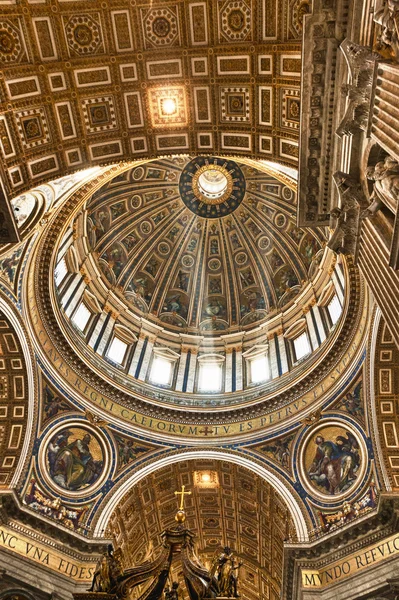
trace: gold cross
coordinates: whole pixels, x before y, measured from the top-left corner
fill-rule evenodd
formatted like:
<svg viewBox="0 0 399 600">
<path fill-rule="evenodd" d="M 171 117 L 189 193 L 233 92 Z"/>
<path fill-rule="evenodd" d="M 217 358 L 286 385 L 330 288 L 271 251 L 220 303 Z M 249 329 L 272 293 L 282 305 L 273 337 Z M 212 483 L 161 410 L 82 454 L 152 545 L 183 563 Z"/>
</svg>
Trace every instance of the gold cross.
<svg viewBox="0 0 399 600">
<path fill-rule="evenodd" d="M 182 490 L 181 492 L 175 491 L 174 493 L 176 496 L 181 495 L 180 504 L 179 510 L 184 510 L 184 496 L 187 495 L 191 495 L 192 492 L 190 491 L 185 491 L 185 487 L 186 486 L 182 485 Z"/>
</svg>

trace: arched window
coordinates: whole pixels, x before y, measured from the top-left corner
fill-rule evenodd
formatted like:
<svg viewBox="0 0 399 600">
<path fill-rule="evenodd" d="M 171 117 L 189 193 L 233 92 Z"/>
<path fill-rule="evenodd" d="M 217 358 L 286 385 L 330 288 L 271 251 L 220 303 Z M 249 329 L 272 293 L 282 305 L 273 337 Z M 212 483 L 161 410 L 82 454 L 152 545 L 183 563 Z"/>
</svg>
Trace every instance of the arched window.
<svg viewBox="0 0 399 600">
<path fill-rule="evenodd" d="M 106 355 L 112 362 L 122 365 L 125 359 L 127 350 L 128 348 L 128 344 L 116 336 L 114 336 L 107 350 Z"/>
<path fill-rule="evenodd" d="M 65 256 L 60 259 L 55 268 L 54 274 L 56 286 L 58 287 L 61 285 L 65 278 L 68 273 L 68 269 L 66 261 Z"/>
<path fill-rule="evenodd" d="M 311 348 L 307 332 L 305 331 L 293 339 L 293 343 L 296 361 L 297 361 L 308 355 L 311 351 Z"/>
<path fill-rule="evenodd" d="M 81 332 L 85 331 L 90 319 L 92 315 L 91 311 L 89 310 L 84 302 L 81 302 L 76 309 L 72 315 L 71 319 L 73 323 Z"/>
<path fill-rule="evenodd" d="M 223 377 L 223 364 L 225 359 L 224 356 L 217 354 L 204 354 L 198 358 L 199 365 L 198 382 L 197 388 L 199 392 L 217 393 L 222 391 Z"/>
<path fill-rule="evenodd" d="M 321 294 L 319 299 L 318 304 L 324 310 L 325 320 L 327 320 L 330 328 L 335 325 L 338 321 L 342 313 L 342 305 L 337 293 L 333 282 L 331 281 L 323 290 Z"/>
<path fill-rule="evenodd" d="M 250 385 L 261 383 L 270 379 L 270 370 L 268 352 L 268 344 L 261 345 L 256 345 L 242 354 L 246 361 L 247 384 Z"/>
<path fill-rule="evenodd" d="M 149 381 L 153 384 L 168 387 L 172 386 L 176 363 L 179 358 L 179 354 L 167 348 L 154 348 L 154 354 L 149 377 Z"/>
<path fill-rule="evenodd" d="M 137 342 L 137 338 L 128 328 L 118 323 L 114 327 L 114 328 L 110 343 L 109 343 L 105 353 L 106 358 L 117 365 L 125 367 L 128 361 L 128 356 L 133 345 Z"/>
<path fill-rule="evenodd" d="M 290 326 L 284 334 L 284 337 L 289 340 L 293 362 L 294 364 L 312 352 L 312 347 L 309 338 L 307 327 L 307 323 L 305 318 L 301 318 Z"/>
<path fill-rule="evenodd" d="M 334 295 L 327 305 L 327 309 L 333 326 L 334 325 L 335 325 L 339 319 L 341 315 L 342 311 L 342 307 L 338 297 L 336 293 Z"/>
</svg>

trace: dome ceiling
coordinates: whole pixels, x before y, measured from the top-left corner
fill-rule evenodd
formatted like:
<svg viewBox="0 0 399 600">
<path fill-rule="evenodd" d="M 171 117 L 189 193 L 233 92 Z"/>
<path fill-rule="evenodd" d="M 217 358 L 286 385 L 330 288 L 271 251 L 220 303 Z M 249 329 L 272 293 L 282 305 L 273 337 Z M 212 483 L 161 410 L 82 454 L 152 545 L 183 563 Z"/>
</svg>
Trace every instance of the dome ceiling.
<svg viewBox="0 0 399 600">
<path fill-rule="evenodd" d="M 322 249 L 323 241 L 322 233 L 297 228 L 295 224 L 296 195 L 292 189 L 269 174 L 233 160 L 180 157 L 173 159 L 158 160 L 131 169 L 96 192 L 87 204 L 84 213 L 89 249 L 104 282 L 122 296 L 130 307 L 149 318 L 156 318 L 163 326 L 187 330 L 214 331 L 236 330 L 262 321 L 273 310 L 284 306 L 294 298 L 308 279 L 312 262 Z M 215 176 L 215 164 L 232 174 L 234 189 L 226 201 L 198 199 L 190 188 L 194 173 L 204 168 L 211 178 Z M 200 215 L 216 209 L 227 216 L 204 218 Z M 216 178 L 216 188 L 221 183 Z"/>
<path fill-rule="evenodd" d="M 75 190 L 53 214 L 48 227 L 39 235 L 28 268 L 29 283 L 35 288 L 35 304 L 25 303 L 38 341 L 38 352 L 48 356 L 62 356 L 60 377 L 73 393 L 83 394 L 90 404 L 99 402 L 113 417 L 151 429 L 165 428 L 170 414 L 173 434 L 185 436 L 206 422 L 206 413 L 220 407 L 220 423 L 228 423 L 224 434 L 231 437 L 238 430 L 237 413 L 251 419 L 249 436 L 265 425 L 264 415 L 285 405 L 287 418 L 311 404 L 315 395 L 310 391 L 304 404 L 296 402 L 309 388 L 321 383 L 323 393 L 336 383 L 328 374 L 350 341 L 358 311 L 367 301 L 360 284 L 344 261 L 340 266 L 325 245 L 321 231 L 297 230 L 294 219 L 295 201 L 294 183 L 260 162 L 227 159 L 236 163 L 245 180 L 245 194 L 240 204 L 226 217 L 202 218 L 184 203 L 178 190 L 183 171 L 196 157 L 177 157 L 112 166 Z M 316 304 L 339 285 L 331 281 L 333 272 L 350 294 L 338 326 L 326 330 L 320 315 L 324 306 Z M 319 339 L 314 325 L 308 359 L 294 362 L 292 338 L 312 323 L 313 309 L 318 320 Z M 203 392 L 200 383 L 203 363 L 216 355 L 222 377 L 220 391 Z M 253 387 L 247 364 L 257 352 L 270 353 L 270 378 Z M 153 371 L 163 356 L 173 365 L 168 383 L 153 381 Z M 215 276 L 220 287 L 210 289 L 210 282 Z M 44 342 L 41 338 L 47 327 L 50 333 Z M 212 160 L 208 170 L 215 171 Z"/>
</svg>

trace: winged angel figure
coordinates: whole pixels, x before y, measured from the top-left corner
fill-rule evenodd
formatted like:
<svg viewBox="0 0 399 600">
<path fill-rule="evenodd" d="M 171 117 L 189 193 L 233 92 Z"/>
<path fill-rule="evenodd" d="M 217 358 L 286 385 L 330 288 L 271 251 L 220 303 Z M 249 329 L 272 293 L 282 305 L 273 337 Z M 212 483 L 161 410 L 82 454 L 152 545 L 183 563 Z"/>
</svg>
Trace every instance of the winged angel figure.
<svg viewBox="0 0 399 600">
<path fill-rule="evenodd" d="M 362 382 L 360 381 L 355 387 L 354 389 L 348 392 L 342 397 L 340 402 L 337 408 L 341 408 L 347 411 L 351 415 L 355 417 L 362 418 L 364 417 L 364 411 L 362 401 Z"/>
</svg>

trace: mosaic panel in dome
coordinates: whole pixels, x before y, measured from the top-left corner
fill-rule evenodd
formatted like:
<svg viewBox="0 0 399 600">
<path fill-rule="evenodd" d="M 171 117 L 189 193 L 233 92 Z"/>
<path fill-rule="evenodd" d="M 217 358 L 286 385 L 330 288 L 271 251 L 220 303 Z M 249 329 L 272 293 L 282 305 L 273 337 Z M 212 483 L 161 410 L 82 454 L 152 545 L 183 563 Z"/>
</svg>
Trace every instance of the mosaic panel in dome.
<svg viewBox="0 0 399 600">
<path fill-rule="evenodd" d="M 42 383 L 41 387 L 42 391 L 42 424 L 45 424 L 52 419 L 62 414 L 76 410 L 74 406 L 70 402 L 66 400 L 63 395 L 58 392 L 55 387 L 42 376 Z"/>
<path fill-rule="evenodd" d="M 361 473 L 365 458 L 356 435 L 343 424 L 330 423 L 318 428 L 317 433 L 313 433 L 305 443 L 303 451 L 303 467 L 308 485 L 321 495 L 342 495 L 358 484 L 358 475 Z"/>
<path fill-rule="evenodd" d="M 87 204 L 85 215 L 89 243 L 93 258 L 107 284 L 115 287 L 129 305 L 142 313 L 155 315 L 166 325 L 178 328 L 199 328 L 204 331 L 224 331 L 233 325 L 249 326 L 264 319 L 272 311 L 294 298 L 309 277 L 308 273 L 317 254 L 323 249 L 323 233 L 300 230 L 295 226 L 295 193 L 280 182 L 267 174 L 236 162 L 220 158 L 199 157 L 191 160 L 182 158 L 152 162 L 129 171 L 120 179 L 99 190 Z M 210 174 L 213 179 L 202 183 L 201 178 Z M 201 186 L 210 184 L 208 197 Z"/>
<path fill-rule="evenodd" d="M 104 452 L 100 441 L 94 433 L 80 427 L 66 427 L 59 431 L 50 439 L 46 449 L 46 465 L 48 474 L 52 482 L 59 487 L 72 492 L 77 491 L 93 486 L 102 474 L 104 467 Z"/>
<path fill-rule="evenodd" d="M 344 394 L 337 403 L 332 406 L 337 409 L 342 411 L 363 422 L 365 421 L 364 393 L 362 377 L 359 378 Z"/>
</svg>

